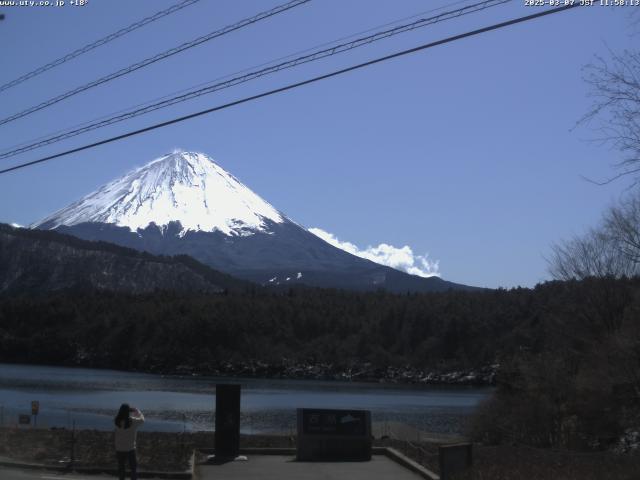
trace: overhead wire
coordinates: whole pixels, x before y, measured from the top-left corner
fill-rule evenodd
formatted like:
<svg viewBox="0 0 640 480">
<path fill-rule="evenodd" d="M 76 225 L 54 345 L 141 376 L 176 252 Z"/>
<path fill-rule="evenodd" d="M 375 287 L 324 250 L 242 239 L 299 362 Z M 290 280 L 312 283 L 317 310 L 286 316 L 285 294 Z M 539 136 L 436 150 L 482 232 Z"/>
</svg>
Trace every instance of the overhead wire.
<svg viewBox="0 0 640 480">
<path fill-rule="evenodd" d="M 435 41 L 397 52 L 311 78 L 237 100 L 149 126 L 68 150 L 0 170 L 0 174 L 4 174 L 75 153 L 93 148 L 178 123 L 201 116 L 287 91 L 337 76 L 396 58 L 404 56 L 420 51 L 503 28 L 582 6 L 578 2 L 542 11 L 484 27 Z"/>
<path fill-rule="evenodd" d="M 175 4 L 150 16 L 146 17 L 102 38 L 77 49 L 52 61 L 0 86 L 0 92 L 7 90 L 58 66 L 127 34 L 174 13 L 194 4 L 201 0 L 183 0 Z"/>
<path fill-rule="evenodd" d="M 164 97 L 161 101 L 132 109 L 100 120 L 63 133 L 57 134 L 24 146 L 0 153 L 0 159 L 10 158 L 22 153 L 56 143 L 60 141 L 164 108 L 244 83 L 287 69 L 342 53 L 406 32 L 481 11 L 499 5 L 509 2 L 513 0 L 485 0 L 454 10 L 448 11 L 432 17 L 422 18 L 408 24 L 404 24 L 344 43 L 334 44 L 326 48 L 254 71 L 244 75 L 233 77 L 228 80 L 201 88 L 188 90 L 184 93 L 171 97 Z"/>
<path fill-rule="evenodd" d="M 326 42 L 309 47 L 269 61 L 263 62 L 259 64 L 197 84 L 190 87 L 171 92 L 165 95 L 118 110 L 53 132 L 0 149 L 0 155 L 7 153 L 12 153 L 13 150 L 56 135 L 62 134 L 107 118 L 175 96 L 235 76 L 278 62 L 339 42 L 392 25 L 430 13 L 448 8 L 465 3 L 471 3 L 472 0 L 458 0 L 442 6 L 418 13 L 360 31 Z"/>
<path fill-rule="evenodd" d="M 80 93 L 105 83 L 133 72 L 174 55 L 197 46 L 214 39 L 289 10 L 306 3 L 312 0 L 292 0 L 287 3 L 279 5 L 269 10 L 260 13 L 205 35 L 201 36 L 136 63 L 93 81 L 75 88 L 57 96 L 17 113 L 4 118 L 0 120 L 0 125 L 6 124 L 41 110 Z"/>
</svg>

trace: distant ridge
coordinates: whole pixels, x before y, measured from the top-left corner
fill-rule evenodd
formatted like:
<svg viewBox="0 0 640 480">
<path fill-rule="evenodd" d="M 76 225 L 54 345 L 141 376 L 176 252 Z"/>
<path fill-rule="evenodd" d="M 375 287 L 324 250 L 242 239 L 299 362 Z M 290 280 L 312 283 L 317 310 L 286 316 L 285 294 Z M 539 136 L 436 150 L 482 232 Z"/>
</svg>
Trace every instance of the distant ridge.
<svg viewBox="0 0 640 480">
<path fill-rule="evenodd" d="M 216 293 L 226 291 L 242 291 L 256 288 L 253 284 L 216 271 L 187 256 L 166 257 L 153 255 L 108 243 L 88 241 L 53 231 L 30 230 L 0 223 L 0 294 L 28 294 L 70 289 L 79 290 L 103 290 L 133 293 L 145 293 L 159 290 Z"/>
</svg>

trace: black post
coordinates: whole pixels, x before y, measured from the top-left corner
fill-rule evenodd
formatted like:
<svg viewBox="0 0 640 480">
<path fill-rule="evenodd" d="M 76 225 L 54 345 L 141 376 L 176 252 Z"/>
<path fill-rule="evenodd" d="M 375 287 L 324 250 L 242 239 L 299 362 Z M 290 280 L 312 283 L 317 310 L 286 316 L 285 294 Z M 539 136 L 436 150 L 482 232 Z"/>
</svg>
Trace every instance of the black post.
<svg viewBox="0 0 640 480">
<path fill-rule="evenodd" d="M 469 468 L 472 466 L 472 443 L 460 443 L 462 444 L 443 445 L 439 447 L 439 456 L 440 478 L 442 480 L 449 480 L 452 476 Z"/>
<path fill-rule="evenodd" d="M 69 469 L 73 469 L 73 468 L 75 464 L 75 445 L 76 441 L 75 434 L 75 421 L 74 419 L 72 424 L 71 439 L 71 444 L 70 461 L 68 467 Z"/>
<path fill-rule="evenodd" d="M 215 449 L 216 459 L 237 457 L 239 453 L 240 427 L 240 398 L 241 386 L 236 384 L 217 384 L 216 389 L 215 440 Z"/>
</svg>

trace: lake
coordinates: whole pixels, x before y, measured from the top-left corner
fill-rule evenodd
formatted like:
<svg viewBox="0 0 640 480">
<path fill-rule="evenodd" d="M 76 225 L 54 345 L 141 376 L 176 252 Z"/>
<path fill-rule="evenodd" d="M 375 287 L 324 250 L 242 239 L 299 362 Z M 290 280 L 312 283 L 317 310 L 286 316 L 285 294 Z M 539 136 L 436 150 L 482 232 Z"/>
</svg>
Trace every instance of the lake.
<svg viewBox="0 0 640 480">
<path fill-rule="evenodd" d="M 492 389 L 471 387 L 440 387 L 371 383 L 350 383 L 335 381 L 250 379 L 169 376 L 94 369 L 0 364 L 0 425 L 16 425 L 19 414 L 31 414 L 31 401 L 36 400 L 41 404 L 36 424 L 41 427 L 92 428 L 106 430 L 113 427 L 113 417 L 121 403 L 127 403 L 142 410 L 146 417 L 145 429 L 160 431 L 182 431 L 213 430 L 216 383 L 238 383 L 242 385 L 241 410 L 241 428 L 244 433 L 290 433 L 295 431 L 295 408 L 338 408 L 371 410 L 374 423 L 389 425 L 404 424 L 420 431 L 438 433 L 460 433 L 466 420 L 480 402 L 491 394 Z"/>
</svg>

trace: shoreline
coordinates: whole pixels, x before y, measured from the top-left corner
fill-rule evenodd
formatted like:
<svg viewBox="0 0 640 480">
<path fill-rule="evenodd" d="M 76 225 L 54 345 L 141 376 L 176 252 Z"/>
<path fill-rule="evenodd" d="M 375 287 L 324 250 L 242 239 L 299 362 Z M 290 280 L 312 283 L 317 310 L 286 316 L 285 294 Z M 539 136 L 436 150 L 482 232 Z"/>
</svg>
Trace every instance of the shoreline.
<svg viewBox="0 0 640 480">
<path fill-rule="evenodd" d="M 496 377 L 500 364 L 487 365 L 472 369 L 452 369 L 430 370 L 416 368 L 408 366 L 402 367 L 375 367 L 369 364 L 355 365 L 346 368 L 322 363 L 291 363 L 271 364 L 260 361 L 250 361 L 239 363 L 226 362 L 219 365 L 203 365 L 196 367 L 188 365 L 179 365 L 170 369 L 154 366 L 138 369 L 120 369 L 109 366 L 94 365 L 81 362 L 69 364 L 15 363 L 4 361 L 8 365 L 21 365 L 51 367 L 79 368 L 159 375 L 163 377 L 190 378 L 226 378 L 268 380 L 301 380 L 332 381 L 357 384 L 404 385 L 490 387 L 496 386 Z"/>
</svg>

